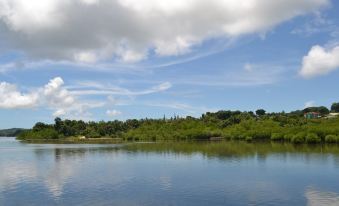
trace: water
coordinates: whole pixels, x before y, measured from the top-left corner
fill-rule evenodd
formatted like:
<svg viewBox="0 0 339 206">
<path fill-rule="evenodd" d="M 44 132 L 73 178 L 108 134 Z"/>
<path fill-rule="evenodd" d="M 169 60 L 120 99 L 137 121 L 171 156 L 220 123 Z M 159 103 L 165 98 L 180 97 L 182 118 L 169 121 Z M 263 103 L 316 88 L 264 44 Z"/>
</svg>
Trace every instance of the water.
<svg viewBox="0 0 339 206">
<path fill-rule="evenodd" d="M 142 205 L 236 205 L 307 205 L 313 206 L 330 205 L 339 205 L 339 146 L 299 146 L 276 144 L 253 144 L 225 142 L 217 143 L 154 143 L 119 145 L 78 145 L 24 144 L 16 141 L 12 138 L 0 138 L 0 205 Z"/>
</svg>

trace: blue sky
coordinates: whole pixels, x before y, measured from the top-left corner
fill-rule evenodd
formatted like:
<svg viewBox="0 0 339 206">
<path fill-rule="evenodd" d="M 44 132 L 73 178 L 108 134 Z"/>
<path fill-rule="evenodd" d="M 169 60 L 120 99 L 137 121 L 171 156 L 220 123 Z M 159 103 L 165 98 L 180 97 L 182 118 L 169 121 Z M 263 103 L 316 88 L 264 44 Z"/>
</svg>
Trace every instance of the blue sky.
<svg viewBox="0 0 339 206">
<path fill-rule="evenodd" d="M 270 2 L 265 0 L 237 1 L 233 0 L 213 0 L 206 6 L 202 0 L 179 1 L 131 0 L 84 0 L 64 1 L 48 0 L 42 1 L 0 0 L 0 128 L 21 127 L 29 128 L 38 121 L 51 123 L 55 117 L 100 121 L 104 120 L 170 116 L 177 115 L 199 116 L 204 112 L 224 109 L 252 111 L 261 108 L 271 112 L 295 110 L 314 105 L 323 105 L 328 107 L 334 102 L 338 102 L 339 46 L 339 2 L 327 0 L 291 0 Z"/>
</svg>

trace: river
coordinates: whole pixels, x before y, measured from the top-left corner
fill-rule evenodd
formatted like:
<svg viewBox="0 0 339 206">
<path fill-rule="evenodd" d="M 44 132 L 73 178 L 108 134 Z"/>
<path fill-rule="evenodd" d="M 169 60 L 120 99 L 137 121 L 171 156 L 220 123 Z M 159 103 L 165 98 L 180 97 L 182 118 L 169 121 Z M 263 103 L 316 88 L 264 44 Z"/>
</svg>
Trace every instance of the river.
<svg viewBox="0 0 339 206">
<path fill-rule="evenodd" d="M 125 205 L 173 206 L 226 205 L 280 205 L 339 206 L 339 145 L 297 146 L 287 144 L 228 142 L 182 142 L 160 143 L 140 143 L 116 145 L 52 144 L 25 144 L 17 141 L 13 138 L 0 138 L 0 205 Z"/>
</svg>

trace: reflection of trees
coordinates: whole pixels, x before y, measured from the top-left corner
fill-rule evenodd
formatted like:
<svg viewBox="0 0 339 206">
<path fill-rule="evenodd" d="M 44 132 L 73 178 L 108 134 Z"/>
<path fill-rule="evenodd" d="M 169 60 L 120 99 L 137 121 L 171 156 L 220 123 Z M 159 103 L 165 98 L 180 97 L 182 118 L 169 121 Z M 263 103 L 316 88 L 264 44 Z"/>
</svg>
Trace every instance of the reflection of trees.
<svg viewBox="0 0 339 206">
<path fill-rule="evenodd" d="M 175 142 L 149 143 L 145 144 L 141 143 L 135 144 L 130 144 L 123 147 L 123 149 L 132 152 L 160 153 L 164 154 L 169 153 L 186 155 L 201 154 L 206 157 L 210 158 L 229 159 L 245 158 L 256 157 L 258 161 L 263 162 L 271 155 L 278 155 L 282 159 L 286 160 L 291 157 L 296 158 L 301 158 L 307 162 L 315 161 L 319 162 L 323 162 L 327 160 L 329 155 L 339 156 L 339 147 L 335 145 L 299 145 L 276 143 L 257 143 L 235 142 Z"/>
<path fill-rule="evenodd" d="M 55 160 L 59 160 L 61 157 L 82 158 L 86 155 L 90 153 L 93 154 L 98 153 L 96 154 L 106 153 L 110 153 L 118 151 L 120 145 L 106 146 L 96 146 L 98 147 L 92 146 L 86 146 L 81 145 L 80 147 L 75 146 L 73 147 L 62 147 L 44 148 L 34 148 L 34 152 L 36 156 L 38 159 L 42 159 L 47 156 L 52 154 L 55 156 Z"/>
<path fill-rule="evenodd" d="M 55 148 L 54 151 L 54 155 L 56 162 L 62 161 L 62 159 L 66 159 L 66 157 L 68 158 L 83 159 L 87 151 L 87 149 L 85 148 L 81 148 L 75 149 L 77 148 L 69 149 Z"/>
<path fill-rule="evenodd" d="M 337 193 L 326 191 L 321 191 L 317 189 L 313 188 L 308 188 L 305 192 L 305 196 L 307 200 L 307 205 L 310 206 L 338 206 L 339 204 L 339 194 Z"/>
</svg>

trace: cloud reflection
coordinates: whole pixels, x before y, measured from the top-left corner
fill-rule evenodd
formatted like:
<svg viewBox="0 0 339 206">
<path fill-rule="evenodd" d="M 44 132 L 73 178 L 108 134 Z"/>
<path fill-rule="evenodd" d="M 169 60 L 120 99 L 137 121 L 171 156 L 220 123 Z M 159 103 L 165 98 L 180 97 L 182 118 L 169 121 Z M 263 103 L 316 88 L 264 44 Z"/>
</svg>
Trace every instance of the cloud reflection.
<svg viewBox="0 0 339 206">
<path fill-rule="evenodd" d="M 337 193 L 326 191 L 320 191 L 314 188 L 308 188 L 305 193 L 305 196 L 307 200 L 307 205 L 310 206 L 338 206 L 339 204 L 339 194 Z"/>
</svg>

